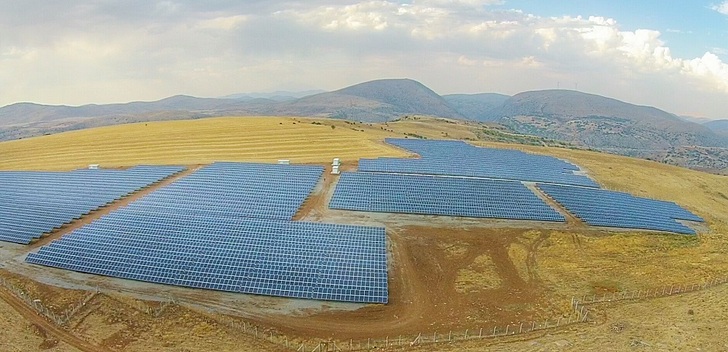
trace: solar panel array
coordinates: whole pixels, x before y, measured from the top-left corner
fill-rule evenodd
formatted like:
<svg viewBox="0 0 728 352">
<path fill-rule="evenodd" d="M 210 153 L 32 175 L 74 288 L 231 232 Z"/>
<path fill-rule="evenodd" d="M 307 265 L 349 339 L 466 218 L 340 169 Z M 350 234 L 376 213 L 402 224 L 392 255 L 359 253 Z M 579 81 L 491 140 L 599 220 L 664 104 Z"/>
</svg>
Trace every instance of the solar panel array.
<svg viewBox="0 0 728 352">
<path fill-rule="evenodd" d="M 344 172 L 340 178 L 329 206 L 333 209 L 376 212 L 421 214 L 487 218 L 514 219 L 548 221 L 565 221 L 564 217 L 548 205 L 520 182 L 515 181 L 433 176 Z"/>
<path fill-rule="evenodd" d="M 385 232 L 383 228 L 242 218 L 193 216 L 131 213 L 119 210 L 44 247 L 39 252 L 29 254 L 26 260 L 31 263 L 96 274 L 157 283 L 234 292 L 313 299 L 373 303 L 388 303 Z"/>
<path fill-rule="evenodd" d="M 538 187 L 576 216 L 591 225 L 598 226 L 654 230 L 686 234 L 695 234 L 694 230 L 676 221 L 677 219 L 701 222 L 704 220 L 674 203 L 637 197 L 624 193 L 598 189 L 546 184 L 539 184 Z"/>
<path fill-rule="evenodd" d="M 205 167 L 135 202 L 127 207 L 127 211 L 210 216 L 227 216 L 265 218 L 290 220 L 317 184 L 324 170 L 322 166 L 267 164 L 257 163 L 230 163 L 218 162 Z"/>
<path fill-rule="evenodd" d="M 289 221 L 317 184 L 323 172 L 323 166 L 310 166 L 242 163 L 216 163 L 205 167 L 51 243 L 25 259 L 31 263 L 96 274 L 157 283 L 234 292 L 314 299 L 372 303 L 386 303 L 388 299 L 385 229 L 381 228 Z"/>
<path fill-rule="evenodd" d="M 572 164 L 554 157 L 531 154 L 515 150 L 499 149 L 476 147 L 461 141 L 438 140 L 402 139 L 387 138 L 387 142 L 396 146 L 410 150 L 420 155 L 419 159 L 386 158 L 368 159 L 361 159 L 357 170 L 365 172 L 376 172 L 459 176 L 502 179 L 577 185 L 589 187 L 599 187 L 594 181 L 585 176 L 574 173 L 580 169 Z"/>
<path fill-rule="evenodd" d="M 0 241 L 26 244 L 59 227 L 112 202 L 181 171 L 185 167 L 169 166 L 138 166 L 124 170 L 99 169 L 95 170 L 78 170 L 65 172 L 0 171 Z"/>
</svg>

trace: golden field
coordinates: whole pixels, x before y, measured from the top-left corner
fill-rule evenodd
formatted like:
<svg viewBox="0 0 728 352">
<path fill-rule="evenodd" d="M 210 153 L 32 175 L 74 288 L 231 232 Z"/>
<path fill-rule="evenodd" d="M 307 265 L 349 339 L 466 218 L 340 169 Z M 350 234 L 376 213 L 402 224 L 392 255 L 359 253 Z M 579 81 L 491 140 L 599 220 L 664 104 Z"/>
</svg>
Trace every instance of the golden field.
<svg viewBox="0 0 728 352">
<path fill-rule="evenodd" d="M 137 123 L 61 133 L 52 135 L 0 143 L 0 170 L 67 170 L 83 167 L 89 164 L 99 164 L 103 167 L 119 167 L 145 164 L 178 165 L 206 164 L 216 161 L 250 161 L 274 163 L 279 159 L 288 159 L 295 163 L 330 163 L 335 156 L 345 161 L 352 161 L 362 157 L 391 156 L 402 156 L 406 154 L 382 143 L 383 137 L 394 134 L 370 128 L 367 133 L 360 132 L 352 126 L 340 121 L 298 118 L 254 117 L 223 117 L 194 120 Z"/>
</svg>

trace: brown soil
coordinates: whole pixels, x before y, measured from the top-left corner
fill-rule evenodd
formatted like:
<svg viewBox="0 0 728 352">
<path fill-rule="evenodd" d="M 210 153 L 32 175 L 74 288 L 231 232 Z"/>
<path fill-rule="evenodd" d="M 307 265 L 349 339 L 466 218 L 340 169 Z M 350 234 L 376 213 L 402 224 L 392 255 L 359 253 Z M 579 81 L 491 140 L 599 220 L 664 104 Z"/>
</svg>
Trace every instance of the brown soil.
<svg viewBox="0 0 728 352">
<path fill-rule="evenodd" d="M 338 181 L 340 175 L 335 175 L 331 174 L 332 166 L 328 164 L 325 168 L 320 184 L 312 194 L 307 199 L 291 220 L 297 221 L 305 218 L 308 220 L 320 220 L 328 206 L 329 201 L 334 189 L 333 185 Z"/>
<path fill-rule="evenodd" d="M 284 332 L 300 336 L 334 337 L 341 339 L 414 334 L 425 331 L 458 329 L 529 321 L 562 314 L 557 307 L 551 306 L 544 295 L 545 291 L 537 280 L 521 277 L 509 255 L 508 248 L 513 242 L 519 240 L 523 230 L 515 229 L 436 229 L 424 227 L 408 227 L 400 230 L 390 231 L 389 238 L 392 251 L 389 279 L 389 303 L 385 305 L 370 305 L 354 311 L 335 311 L 313 312 L 303 317 L 280 315 L 261 318 L 259 323 L 276 326 Z M 461 269 L 472 267 L 477 258 L 484 255 L 489 256 L 494 264 L 502 286 L 495 288 L 483 284 L 482 289 L 461 293 L 455 289 L 455 281 Z M 533 243 L 529 250 L 537 250 L 539 243 Z M 448 251 L 448 246 L 458 246 L 457 251 Z"/>
<path fill-rule="evenodd" d="M 48 333 L 58 339 L 63 341 L 80 350 L 86 352 L 94 352 L 107 351 L 107 349 L 88 342 L 48 321 L 37 314 L 34 310 L 19 299 L 5 290 L 0 288 L 0 298 L 8 304 L 17 312 L 21 314 L 26 319 L 31 322 L 34 331 L 36 335 L 40 335 L 44 340 L 40 347 L 43 349 L 57 345 L 57 341 L 48 338 Z"/>
</svg>

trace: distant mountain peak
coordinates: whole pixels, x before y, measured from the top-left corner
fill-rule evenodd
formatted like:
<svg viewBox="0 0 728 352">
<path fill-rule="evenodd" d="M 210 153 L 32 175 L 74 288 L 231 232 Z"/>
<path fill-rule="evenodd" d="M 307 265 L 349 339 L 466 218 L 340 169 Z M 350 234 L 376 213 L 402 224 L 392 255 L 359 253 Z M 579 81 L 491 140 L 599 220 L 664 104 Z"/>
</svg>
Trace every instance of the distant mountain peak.
<svg viewBox="0 0 728 352">
<path fill-rule="evenodd" d="M 450 106 L 445 99 L 418 81 L 406 79 L 381 79 L 360 83 L 331 92 L 323 93 L 303 98 L 286 106 L 291 109 L 299 109 L 313 115 L 365 121 L 386 121 L 410 114 L 427 115 L 451 118 L 463 118 L 463 116 Z"/>
<path fill-rule="evenodd" d="M 651 150 L 664 150 L 672 147 L 688 145 L 715 146 L 727 146 L 728 141 L 701 125 L 683 120 L 675 115 L 653 107 L 635 105 L 610 98 L 582 92 L 566 90 L 543 90 L 519 93 L 506 100 L 502 106 L 490 112 L 491 117 L 517 132 L 570 142 L 596 148 L 642 151 Z"/>
</svg>

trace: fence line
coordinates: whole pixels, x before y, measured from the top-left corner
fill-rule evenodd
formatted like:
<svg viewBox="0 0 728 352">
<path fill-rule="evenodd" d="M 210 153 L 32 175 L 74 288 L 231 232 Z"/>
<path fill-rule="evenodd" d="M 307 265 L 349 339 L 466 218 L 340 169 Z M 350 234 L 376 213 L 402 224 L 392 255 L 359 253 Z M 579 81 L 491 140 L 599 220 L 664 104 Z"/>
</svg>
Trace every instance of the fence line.
<svg viewBox="0 0 728 352">
<path fill-rule="evenodd" d="M 99 294 L 98 290 L 90 292 L 83 300 L 73 307 L 69 309 L 61 315 L 61 324 L 58 325 L 63 325 L 67 324 L 80 309 L 84 307 L 94 298 Z"/>
<path fill-rule="evenodd" d="M 62 317 L 56 314 L 52 311 L 43 305 L 39 299 L 34 299 L 30 297 L 23 291 L 19 289 L 14 286 L 4 278 L 0 278 L 0 284 L 12 294 L 24 302 L 35 310 L 41 315 L 60 326 L 62 325 Z"/>
<path fill-rule="evenodd" d="M 326 340 L 312 343 L 307 339 L 292 338 L 273 329 L 267 329 L 240 319 L 234 319 L 226 316 L 213 318 L 220 323 L 252 337 L 270 342 L 298 352 L 363 351 L 393 347 L 405 347 L 441 343 L 448 343 L 481 339 L 494 339 L 552 329 L 592 321 L 594 315 L 588 307 L 598 303 L 657 298 L 704 290 L 728 283 L 728 277 L 709 279 L 701 283 L 663 286 L 651 289 L 616 292 L 575 297 L 571 298 L 571 310 L 567 315 L 542 321 L 532 321 L 457 331 L 422 333 L 408 336 L 402 335 L 380 338 L 370 338 L 359 340 Z M 64 326 L 84 307 L 93 299 L 103 293 L 97 288 L 78 303 L 61 314 L 57 314 L 43 305 L 40 300 L 32 298 L 0 276 L 0 285 L 32 307 L 40 314 L 60 326 Z M 161 316 L 169 306 L 185 304 L 170 297 L 156 309 L 142 303 L 122 303 L 156 318 Z"/>
<path fill-rule="evenodd" d="M 678 294 L 700 291 L 727 283 L 728 277 L 714 278 L 702 283 L 662 286 L 657 288 L 632 291 L 620 291 L 611 293 L 607 293 L 599 295 L 587 295 L 579 298 L 580 304 L 593 304 L 607 302 L 653 298 L 665 297 Z"/>
</svg>

